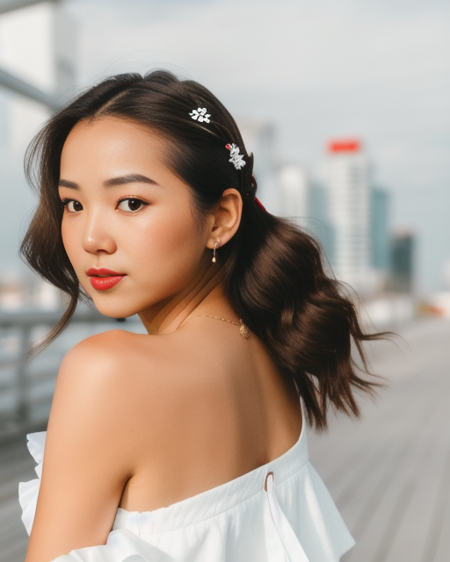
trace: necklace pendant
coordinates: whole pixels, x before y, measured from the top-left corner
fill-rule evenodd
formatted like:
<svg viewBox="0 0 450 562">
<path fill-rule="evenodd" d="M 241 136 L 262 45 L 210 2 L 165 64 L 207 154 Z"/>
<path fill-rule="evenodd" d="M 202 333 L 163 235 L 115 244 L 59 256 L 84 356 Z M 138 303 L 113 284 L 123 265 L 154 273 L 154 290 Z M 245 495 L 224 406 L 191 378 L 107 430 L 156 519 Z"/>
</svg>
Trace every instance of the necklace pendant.
<svg viewBox="0 0 450 562">
<path fill-rule="evenodd" d="M 240 335 L 246 339 L 249 339 L 250 335 L 249 329 L 247 327 L 243 322 L 241 318 L 240 320 L 240 327 L 239 332 L 240 330 Z"/>
</svg>

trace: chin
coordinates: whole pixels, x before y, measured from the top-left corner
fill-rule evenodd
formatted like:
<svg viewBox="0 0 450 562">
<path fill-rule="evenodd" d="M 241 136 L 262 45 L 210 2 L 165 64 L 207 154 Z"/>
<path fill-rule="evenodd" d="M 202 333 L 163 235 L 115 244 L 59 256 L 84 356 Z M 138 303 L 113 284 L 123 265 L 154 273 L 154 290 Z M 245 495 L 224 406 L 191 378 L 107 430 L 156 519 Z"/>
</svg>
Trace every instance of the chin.
<svg viewBox="0 0 450 562">
<path fill-rule="evenodd" d="M 97 310 L 103 315 L 110 318 L 119 319 L 131 317 L 140 311 L 134 307 L 128 306 L 123 302 L 119 302 L 115 303 L 111 302 L 102 302 L 101 303 L 102 299 L 93 299 L 93 302 Z"/>
</svg>

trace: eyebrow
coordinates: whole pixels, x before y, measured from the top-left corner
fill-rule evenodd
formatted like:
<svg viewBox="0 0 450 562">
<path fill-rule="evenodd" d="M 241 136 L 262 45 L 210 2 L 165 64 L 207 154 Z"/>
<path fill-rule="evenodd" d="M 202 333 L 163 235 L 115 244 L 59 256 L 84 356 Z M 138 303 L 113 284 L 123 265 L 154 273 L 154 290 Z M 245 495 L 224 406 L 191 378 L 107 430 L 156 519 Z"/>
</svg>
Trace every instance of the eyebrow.
<svg viewBox="0 0 450 562">
<path fill-rule="evenodd" d="M 131 183 L 139 182 L 144 183 L 148 183 L 154 185 L 159 185 L 155 181 L 143 175 L 139 174 L 128 174 L 130 175 L 121 176 L 107 180 L 102 184 L 106 187 L 121 185 Z"/>
<path fill-rule="evenodd" d="M 104 187 L 110 187 L 139 182 L 140 183 L 147 183 L 153 185 L 160 185 L 150 178 L 140 174 L 129 174 L 127 175 L 121 176 L 109 179 L 103 182 Z M 62 179 L 59 179 L 59 187 L 65 187 L 73 189 L 79 190 L 80 188 L 78 184 L 74 182 Z"/>
</svg>

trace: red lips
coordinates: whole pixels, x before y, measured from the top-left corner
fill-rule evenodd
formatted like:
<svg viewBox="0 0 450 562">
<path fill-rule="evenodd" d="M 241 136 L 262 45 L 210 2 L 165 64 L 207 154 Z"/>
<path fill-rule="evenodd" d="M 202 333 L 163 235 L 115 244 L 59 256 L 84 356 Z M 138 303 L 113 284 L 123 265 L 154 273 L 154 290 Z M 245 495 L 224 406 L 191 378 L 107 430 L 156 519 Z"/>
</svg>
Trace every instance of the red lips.
<svg viewBox="0 0 450 562">
<path fill-rule="evenodd" d="M 113 287 L 119 283 L 126 275 L 104 268 L 90 268 L 86 273 L 90 278 L 91 284 L 94 289 L 102 291 L 107 290 Z"/>
</svg>

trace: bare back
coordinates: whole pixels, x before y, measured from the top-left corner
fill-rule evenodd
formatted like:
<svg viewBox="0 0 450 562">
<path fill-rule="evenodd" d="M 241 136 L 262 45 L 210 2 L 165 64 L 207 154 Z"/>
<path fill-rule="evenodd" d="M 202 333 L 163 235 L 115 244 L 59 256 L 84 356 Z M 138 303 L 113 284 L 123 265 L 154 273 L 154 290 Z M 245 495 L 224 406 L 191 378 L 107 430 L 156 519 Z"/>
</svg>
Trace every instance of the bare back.
<svg viewBox="0 0 450 562">
<path fill-rule="evenodd" d="M 135 400 L 126 403 L 135 424 L 133 443 L 138 452 L 136 466 L 125 487 L 120 506 L 131 511 L 147 511 L 166 506 L 229 481 L 258 467 L 280 456 L 297 441 L 301 428 L 301 411 L 294 389 L 285 383 L 258 338 L 253 333 L 248 341 L 240 336 L 237 327 L 198 317 L 190 326 L 170 335 L 157 337 L 126 335 L 134 352 L 128 353 L 129 365 L 127 377 L 131 378 Z"/>
</svg>

